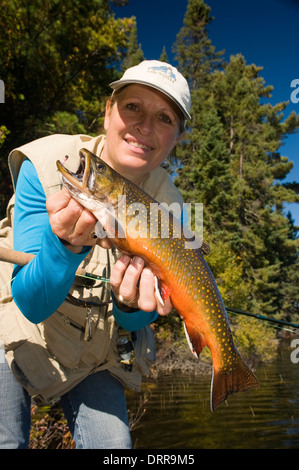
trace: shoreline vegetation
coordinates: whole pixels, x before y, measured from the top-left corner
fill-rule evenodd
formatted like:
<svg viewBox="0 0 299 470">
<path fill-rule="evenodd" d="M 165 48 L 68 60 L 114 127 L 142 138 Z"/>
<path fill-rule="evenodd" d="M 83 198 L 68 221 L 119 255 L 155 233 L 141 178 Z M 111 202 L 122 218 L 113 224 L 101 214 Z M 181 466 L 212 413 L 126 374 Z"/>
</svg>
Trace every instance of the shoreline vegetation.
<svg viewBox="0 0 299 470">
<path fill-rule="evenodd" d="M 131 430 L 135 429 L 146 412 L 146 405 L 150 398 L 150 392 L 148 384 L 154 384 L 162 375 L 171 375 L 177 373 L 184 375 L 200 375 L 204 377 L 209 377 L 212 373 L 212 362 L 210 354 L 206 347 L 198 360 L 192 353 L 184 337 L 180 334 L 177 340 L 173 340 L 172 334 L 161 328 L 160 334 L 156 335 L 156 360 L 152 366 L 150 374 L 143 379 L 144 386 L 140 392 L 128 391 L 125 393 L 131 398 L 128 410 L 129 422 Z M 33 404 L 31 416 L 32 422 L 29 449 L 74 449 L 75 445 L 68 427 L 63 411 L 58 403 L 53 406 L 45 406 L 39 407 Z M 246 361 L 250 367 L 255 367 L 259 361 L 257 357 L 248 357 Z"/>
<path fill-rule="evenodd" d="M 32 406 L 31 415 L 32 422 L 29 449 L 74 449 L 75 445 L 70 432 L 63 411 L 58 403 L 52 406 Z M 177 372 L 188 375 L 196 374 L 205 375 L 211 375 L 211 361 L 209 358 L 205 359 L 197 359 L 191 352 L 187 344 L 183 341 L 172 342 L 169 338 L 162 345 L 158 339 L 156 362 L 152 365 L 150 374 L 144 378 L 143 383 L 155 383 L 160 376 L 165 375 L 170 375 Z M 132 430 L 137 426 L 143 416 L 146 412 L 146 404 L 151 396 L 147 386 L 141 392 L 127 391 L 127 394 L 134 398 L 134 405 L 128 408 L 128 413 L 130 428 Z"/>
</svg>

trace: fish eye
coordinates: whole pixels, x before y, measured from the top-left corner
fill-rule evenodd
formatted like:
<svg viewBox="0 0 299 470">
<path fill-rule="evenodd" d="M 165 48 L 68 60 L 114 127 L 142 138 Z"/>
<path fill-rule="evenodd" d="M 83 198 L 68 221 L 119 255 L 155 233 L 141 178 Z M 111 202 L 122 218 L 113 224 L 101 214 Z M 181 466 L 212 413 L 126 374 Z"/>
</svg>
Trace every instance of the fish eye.
<svg viewBox="0 0 299 470">
<path fill-rule="evenodd" d="M 97 166 L 98 170 L 100 171 L 104 171 L 105 168 L 103 163 L 99 163 Z"/>
</svg>

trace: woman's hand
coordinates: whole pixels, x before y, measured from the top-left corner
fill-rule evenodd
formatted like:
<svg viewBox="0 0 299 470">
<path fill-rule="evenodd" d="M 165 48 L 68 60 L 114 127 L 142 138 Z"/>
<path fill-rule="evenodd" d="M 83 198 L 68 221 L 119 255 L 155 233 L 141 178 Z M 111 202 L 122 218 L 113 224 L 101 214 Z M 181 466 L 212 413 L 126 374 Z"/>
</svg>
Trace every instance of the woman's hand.
<svg viewBox="0 0 299 470">
<path fill-rule="evenodd" d="M 99 239 L 94 237 L 94 230 L 97 220 L 90 211 L 85 208 L 74 199 L 70 195 L 67 190 L 63 188 L 62 190 L 50 196 L 46 201 L 46 205 L 49 216 L 50 223 L 53 233 L 64 242 L 65 246 L 71 251 L 75 253 L 81 253 L 83 246 L 93 246 L 97 244 L 107 249 L 112 247 L 112 244 L 108 237 Z"/>
<path fill-rule="evenodd" d="M 133 308 L 137 308 L 144 311 L 150 312 L 155 310 L 161 315 L 166 315 L 170 313 L 172 309 L 172 305 L 169 298 L 164 301 L 164 307 L 160 302 L 155 293 L 155 280 L 154 275 L 150 269 L 144 267 L 144 262 L 142 258 L 136 256 L 131 259 L 128 255 L 122 255 L 113 267 L 110 279 L 110 284 L 115 297 L 118 301 L 126 306 Z"/>
<path fill-rule="evenodd" d="M 98 243 L 102 248 L 108 249 L 112 247 L 112 243 L 108 237 L 102 238 L 93 238 L 95 225 L 97 221 L 93 214 L 71 197 L 67 190 L 63 188 L 62 190 L 54 194 L 48 198 L 46 204 L 51 227 L 53 232 L 65 245 L 69 250 L 75 253 L 81 253 L 83 246 L 93 246 Z M 129 307 L 138 309 L 149 312 L 155 310 L 161 315 L 166 315 L 172 311 L 172 305 L 169 298 L 164 301 L 165 305 L 163 306 L 158 299 L 155 292 L 155 279 L 153 273 L 149 268 L 145 268 L 143 259 L 136 256 L 132 259 L 126 255 L 122 255 L 113 268 L 110 280 L 111 287 L 117 300 Z"/>
</svg>

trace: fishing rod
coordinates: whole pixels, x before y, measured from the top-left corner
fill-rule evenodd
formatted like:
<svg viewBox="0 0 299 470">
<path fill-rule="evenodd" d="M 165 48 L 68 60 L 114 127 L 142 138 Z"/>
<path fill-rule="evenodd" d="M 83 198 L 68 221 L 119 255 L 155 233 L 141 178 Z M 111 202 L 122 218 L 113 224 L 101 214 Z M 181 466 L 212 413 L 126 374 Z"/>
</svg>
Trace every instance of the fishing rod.
<svg viewBox="0 0 299 470">
<path fill-rule="evenodd" d="M 36 256 L 28 253 L 21 252 L 6 248 L 0 246 L 0 261 L 8 262 L 22 266 L 26 264 Z M 241 315 L 252 317 L 262 321 L 265 321 L 291 327 L 299 330 L 299 324 L 294 323 L 284 320 L 280 320 L 272 317 L 268 317 L 263 315 L 250 313 L 239 309 L 235 309 L 230 307 L 226 307 L 226 310 L 229 312 Z M 100 281 L 109 283 L 109 279 L 105 277 L 92 274 L 79 269 L 76 271 L 76 276 Z"/>
<path fill-rule="evenodd" d="M 265 316 L 263 315 L 250 313 L 242 310 L 236 309 L 230 307 L 226 307 L 226 311 L 230 312 L 251 317 L 264 321 L 267 321 L 271 323 L 274 323 L 292 327 L 299 330 L 299 324 L 294 323 L 286 321 L 287 320 L 281 320 L 271 317 Z"/>
<path fill-rule="evenodd" d="M 29 263 L 35 256 L 34 254 L 22 252 L 7 248 L 3 247 L 0 247 L 0 261 L 11 263 L 16 265 L 23 266 Z M 76 276 L 83 277 L 90 279 L 96 280 L 100 280 L 104 282 L 109 282 L 109 279 L 104 277 L 85 272 L 85 271 L 79 268 L 76 272 Z"/>
</svg>

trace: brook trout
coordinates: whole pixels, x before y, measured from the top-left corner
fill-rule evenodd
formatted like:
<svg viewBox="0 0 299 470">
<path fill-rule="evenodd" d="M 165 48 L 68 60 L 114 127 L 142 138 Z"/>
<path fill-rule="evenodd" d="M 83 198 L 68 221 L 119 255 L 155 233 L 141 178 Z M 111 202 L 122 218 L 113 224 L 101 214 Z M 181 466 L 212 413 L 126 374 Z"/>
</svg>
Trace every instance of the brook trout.
<svg viewBox="0 0 299 470">
<path fill-rule="evenodd" d="M 234 344 L 229 324 L 228 316 L 214 278 L 200 248 L 185 248 L 194 234 L 187 232 L 179 220 L 175 218 L 171 212 L 166 212 L 169 223 L 166 236 L 160 211 L 155 211 L 153 221 L 153 207 L 157 202 L 133 183 L 120 175 L 107 164 L 87 150 L 80 149 L 80 164 L 76 173 L 69 171 L 61 162 L 57 161 L 57 166 L 62 176 L 63 184 L 75 199 L 94 214 L 117 249 L 131 256 L 137 255 L 143 258 L 159 281 L 160 287 L 165 296 L 169 295 L 173 306 L 183 320 L 188 341 L 193 352 L 198 356 L 206 344 L 211 352 L 213 364 L 213 373 L 211 385 L 211 407 L 212 411 L 232 393 L 258 387 L 258 381 L 253 373 L 242 359 Z M 158 225 L 154 236 L 150 236 L 154 221 Z M 137 210 L 138 216 L 132 212 L 132 206 Z"/>
</svg>

